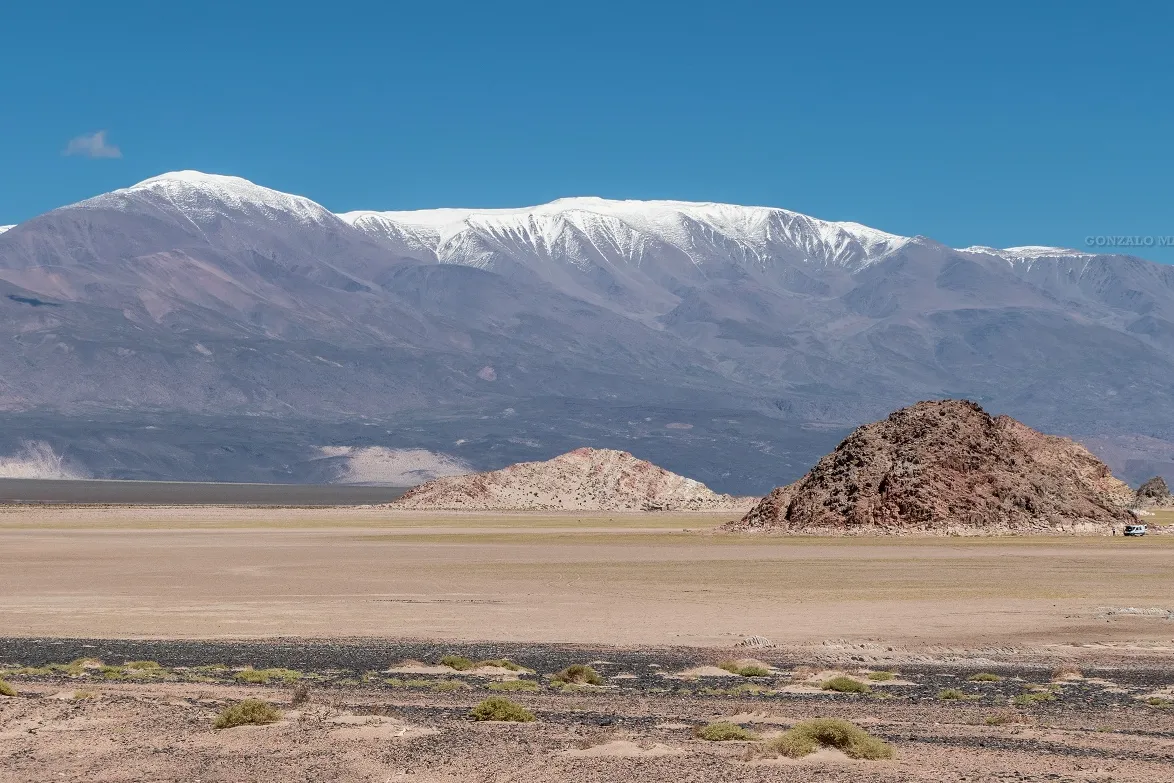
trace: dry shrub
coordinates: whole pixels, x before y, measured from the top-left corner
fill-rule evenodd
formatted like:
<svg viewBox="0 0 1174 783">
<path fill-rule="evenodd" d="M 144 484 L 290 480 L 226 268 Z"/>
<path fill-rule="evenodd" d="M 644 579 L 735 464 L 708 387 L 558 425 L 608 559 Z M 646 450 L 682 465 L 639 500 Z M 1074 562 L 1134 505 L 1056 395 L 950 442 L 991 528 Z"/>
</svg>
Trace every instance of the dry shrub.
<svg viewBox="0 0 1174 783">
<path fill-rule="evenodd" d="M 0 678 L 0 696 L 10 697 L 14 697 L 18 694 L 14 687 Z"/>
<path fill-rule="evenodd" d="M 308 685 L 301 683 L 294 687 L 291 697 L 291 706 L 298 707 L 310 702 L 310 694 Z"/>
<path fill-rule="evenodd" d="M 281 719 L 281 713 L 267 702 L 255 699 L 246 699 L 223 710 L 216 718 L 213 725 L 214 729 L 224 729 L 244 725 L 263 725 L 273 723 Z"/>
<path fill-rule="evenodd" d="M 1071 665 L 1066 665 L 1058 668 L 1053 671 L 1052 676 L 1052 681 L 1059 681 L 1077 679 L 1081 679 L 1083 675 L 1080 669 Z"/>
<path fill-rule="evenodd" d="M 858 693 L 865 694 L 870 692 L 871 688 L 867 685 L 849 677 L 841 675 L 832 678 L 824 682 L 820 687 L 825 690 L 842 693 Z"/>
<path fill-rule="evenodd" d="M 872 671 L 867 674 L 867 679 L 878 682 L 883 682 L 890 681 L 896 678 L 896 673 L 889 671 Z"/>
<path fill-rule="evenodd" d="M 728 660 L 718 663 L 718 667 L 731 673 L 745 677 L 762 677 L 769 676 L 771 672 L 765 665 L 757 661 L 743 661 Z"/>
<path fill-rule="evenodd" d="M 589 665 L 574 663 L 551 677 L 554 682 L 575 685 L 602 685 L 604 681 L 601 675 Z"/>
<path fill-rule="evenodd" d="M 996 674 L 985 672 L 980 672 L 968 677 L 968 681 L 973 682 L 1000 682 L 1003 678 Z"/>
<path fill-rule="evenodd" d="M 1027 724 L 1031 723 L 1031 719 L 1022 713 L 1012 710 L 1003 710 L 985 717 L 984 724 L 991 726 L 997 726 L 1017 724 Z"/>
<path fill-rule="evenodd" d="M 768 753 L 795 758 L 801 758 L 814 752 L 822 745 L 838 749 L 851 758 L 869 760 L 891 759 L 894 754 L 891 746 L 879 739 L 872 736 L 856 725 L 844 720 L 831 718 L 820 718 L 800 722 L 783 734 L 764 743 L 764 750 Z"/>
<path fill-rule="evenodd" d="M 469 715 L 473 720 L 482 721 L 532 722 L 536 720 L 535 715 L 520 705 L 502 696 L 493 696 L 484 700 L 470 711 Z"/>
</svg>

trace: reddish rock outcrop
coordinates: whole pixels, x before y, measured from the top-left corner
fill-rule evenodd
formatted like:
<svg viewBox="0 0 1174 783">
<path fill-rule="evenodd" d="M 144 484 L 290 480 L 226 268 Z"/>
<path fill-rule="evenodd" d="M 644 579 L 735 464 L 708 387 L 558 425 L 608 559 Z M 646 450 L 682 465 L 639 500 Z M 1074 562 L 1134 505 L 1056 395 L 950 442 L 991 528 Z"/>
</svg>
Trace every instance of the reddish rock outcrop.
<svg viewBox="0 0 1174 783">
<path fill-rule="evenodd" d="M 744 511 L 756 502 L 757 498 L 739 498 L 715 493 L 701 483 L 670 472 L 627 452 L 605 449 L 581 448 L 546 461 L 519 463 L 494 472 L 439 478 L 414 488 L 393 503 L 393 507 L 416 509 L 523 510 L 677 511 L 682 510 Z"/>
<path fill-rule="evenodd" d="M 1127 509 L 1135 493 L 1085 448 L 1068 439 L 1043 434 L 1007 416 L 992 417 L 974 402 L 959 400 L 921 402 L 893 413 L 886 419 L 860 427 L 797 482 L 774 490 L 739 521 L 728 524 L 727 529 L 765 529 L 818 534 L 885 533 L 991 534 L 1061 532 L 1107 533 L 1134 519 Z"/>
</svg>

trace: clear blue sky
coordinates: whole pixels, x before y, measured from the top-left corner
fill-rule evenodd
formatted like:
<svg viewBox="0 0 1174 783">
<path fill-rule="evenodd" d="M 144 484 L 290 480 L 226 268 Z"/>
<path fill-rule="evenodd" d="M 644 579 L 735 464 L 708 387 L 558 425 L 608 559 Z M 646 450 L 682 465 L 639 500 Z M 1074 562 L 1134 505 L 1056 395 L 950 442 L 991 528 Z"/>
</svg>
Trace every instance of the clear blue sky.
<svg viewBox="0 0 1174 783">
<path fill-rule="evenodd" d="M 831 219 L 849 219 L 902 234 L 922 233 L 956 246 L 1046 244 L 1080 247 L 1093 234 L 1174 235 L 1174 4 L 1164 2 L 802 3 L 591 2 L 179 3 L 158 2 L 40 3 L 17 0 L 0 17 L 0 223 L 10 222 L 169 170 L 188 168 L 233 174 L 312 198 L 333 210 L 526 205 L 570 195 L 729 201 L 780 206 Z M 72 138 L 102 130 L 121 158 L 62 154 Z M 1137 254 L 1174 262 L 1174 249 Z"/>
</svg>

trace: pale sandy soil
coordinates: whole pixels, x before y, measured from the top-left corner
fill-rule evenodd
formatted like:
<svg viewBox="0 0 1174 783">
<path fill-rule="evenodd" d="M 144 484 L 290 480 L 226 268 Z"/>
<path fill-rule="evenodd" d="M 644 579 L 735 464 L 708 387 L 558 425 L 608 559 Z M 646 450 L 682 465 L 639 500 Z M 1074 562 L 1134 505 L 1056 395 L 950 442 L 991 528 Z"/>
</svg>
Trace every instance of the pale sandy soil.
<svg viewBox="0 0 1174 783">
<path fill-rule="evenodd" d="M 45 781 L 198 781 L 202 783 L 249 781 L 301 781 L 449 783 L 460 781 L 596 782 L 615 781 L 833 781 L 859 783 L 1017 781 L 1079 783 L 1158 783 L 1169 780 L 1174 763 L 1174 715 L 1137 708 L 1075 706 L 1019 716 L 1024 723 L 988 726 L 984 717 L 1001 711 L 989 704 L 947 704 L 940 701 L 833 696 L 780 702 L 670 695 L 605 692 L 568 696 L 543 692 L 516 696 L 539 716 L 532 724 L 471 723 L 463 715 L 486 694 L 473 689 L 451 694 L 420 694 L 361 686 L 312 689 L 309 703 L 292 705 L 290 688 L 178 683 L 84 685 L 91 696 L 75 699 L 77 683 L 22 682 L 20 697 L 0 699 L 0 782 Z M 732 719 L 763 736 L 772 736 L 801 718 L 830 715 L 848 718 L 891 743 L 897 756 L 889 762 L 854 761 L 829 748 L 803 760 L 750 760 L 751 743 L 694 740 L 690 728 L 717 719 Z M 244 697 L 264 698 L 285 712 L 277 724 L 215 730 L 211 722 L 219 709 Z"/>
<path fill-rule="evenodd" d="M 77 508 L 0 509 L 0 672 L 20 693 L 0 700 L 0 783 L 42 781 L 330 781 L 355 782 L 556 781 L 838 781 L 856 783 L 1023 781 L 1082 783 L 1174 781 L 1174 709 L 1145 700 L 1174 698 L 1174 538 L 833 539 L 732 536 L 712 533 L 724 515 L 394 513 L 383 509 Z M 693 726 L 729 718 L 767 737 L 806 717 L 850 718 L 895 746 L 895 761 L 860 763 L 827 749 L 806 760 L 749 760 L 745 743 L 707 743 L 691 737 Z M 491 682 L 530 680 L 535 690 L 507 693 L 539 715 L 532 725 L 479 724 L 464 719 L 470 707 L 494 692 Z M 95 668 L 78 673 L 19 669 L 90 656 L 114 663 L 148 657 L 164 664 L 159 678 L 138 682 L 108 680 Z M 215 663 L 289 668 L 311 687 L 309 704 L 292 705 L 292 687 L 238 685 L 232 667 L 209 673 L 189 667 Z M 215 731 L 215 712 L 246 695 L 269 699 L 286 713 L 277 725 Z M 605 676 L 604 687 L 564 694 L 550 684 L 549 675 L 570 663 L 592 661 Z M 448 651 L 483 660 L 507 656 L 535 672 L 455 672 L 437 664 Z M 1027 690 L 1044 687 L 1060 664 L 1085 670 L 1050 686 L 1055 699 L 1027 706 L 1013 704 Z M 761 659 L 771 674 L 744 680 L 715 667 L 723 658 Z M 872 695 L 829 694 L 820 683 L 840 672 L 872 688 Z M 1002 683 L 972 683 L 966 678 L 980 670 L 998 671 Z M 895 670 L 894 680 L 876 683 L 866 675 L 881 668 Z M 733 646 L 752 635 L 774 644 L 750 648 Z M 966 691 L 963 701 L 940 700 L 948 687 Z M 987 717 L 1009 714 L 1016 722 L 987 726 Z"/>
<path fill-rule="evenodd" d="M 28 508 L 0 511 L 0 626 L 9 636 L 212 638 L 216 637 L 345 636 L 625 644 L 728 646 L 752 634 L 793 649 L 861 649 L 870 657 L 904 653 L 1042 648 L 1174 651 L 1174 630 L 1167 612 L 1174 608 L 1174 538 L 847 539 L 751 537 L 711 533 L 724 516 L 689 514 L 502 514 L 391 512 L 384 509 Z"/>
</svg>

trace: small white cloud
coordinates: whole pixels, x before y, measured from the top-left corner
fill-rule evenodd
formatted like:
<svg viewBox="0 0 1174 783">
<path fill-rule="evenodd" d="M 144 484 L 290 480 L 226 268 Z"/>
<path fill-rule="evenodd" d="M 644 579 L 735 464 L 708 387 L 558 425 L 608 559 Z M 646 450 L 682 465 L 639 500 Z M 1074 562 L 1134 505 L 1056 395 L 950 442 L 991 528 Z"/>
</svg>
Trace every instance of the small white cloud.
<svg viewBox="0 0 1174 783">
<path fill-rule="evenodd" d="M 80 156 L 92 158 L 122 158 L 122 153 L 118 147 L 107 143 L 105 129 L 91 134 L 86 134 L 73 138 L 68 144 L 62 154 L 66 156 Z"/>
</svg>

